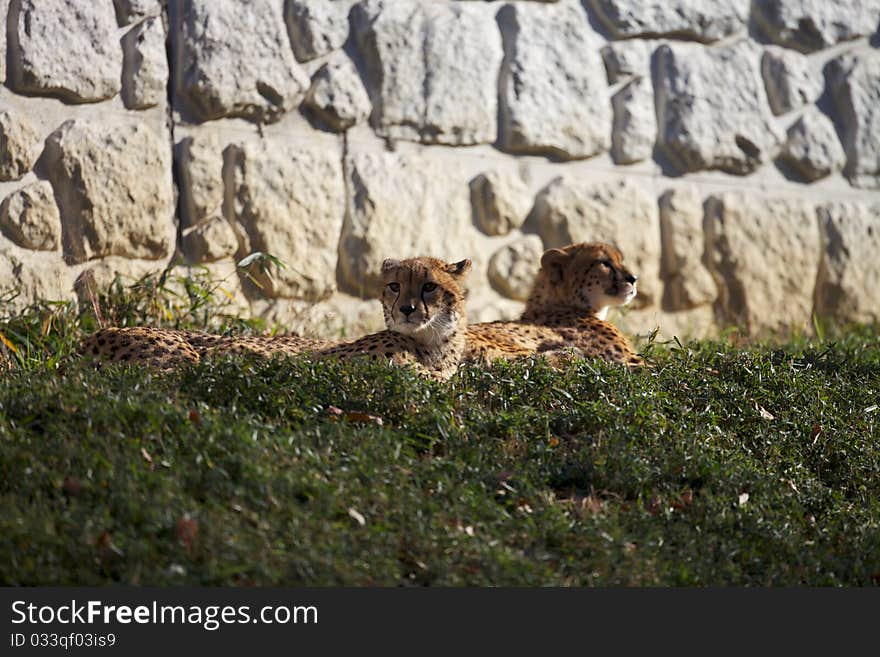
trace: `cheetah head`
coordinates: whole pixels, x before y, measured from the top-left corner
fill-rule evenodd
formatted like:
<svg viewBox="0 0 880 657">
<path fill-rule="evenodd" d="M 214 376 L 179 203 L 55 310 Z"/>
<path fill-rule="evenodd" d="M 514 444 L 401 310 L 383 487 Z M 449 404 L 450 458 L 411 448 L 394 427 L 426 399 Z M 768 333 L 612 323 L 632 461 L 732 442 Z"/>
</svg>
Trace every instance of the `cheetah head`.
<svg viewBox="0 0 880 657">
<path fill-rule="evenodd" d="M 388 330 L 410 336 L 423 343 L 432 344 L 444 342 L 466 325 L 465 306 L 465 294 L 461 285 L 471 266 L 471 261 L 466 259 L 455 263 L 448 263 L 432 257 L 420 257 L 403 260 L 386 259 L 382 266 L 383 286 L 382 299 L 385 322 Z"/>
<path fill-rule="evenodd" d="M 601 243 L 579 243 L 556 249 L 550 249 L 542 255 L 541 266 L 529 304 L 537 297 L 546 305 L 573 306 L 581 310 L 592 311 L 601 319 L 606 318 L 609 307 L 626 305 L 635 298 L 637 276 L 624 266 L 622 253 L 612 245 Z"/>
</svg>

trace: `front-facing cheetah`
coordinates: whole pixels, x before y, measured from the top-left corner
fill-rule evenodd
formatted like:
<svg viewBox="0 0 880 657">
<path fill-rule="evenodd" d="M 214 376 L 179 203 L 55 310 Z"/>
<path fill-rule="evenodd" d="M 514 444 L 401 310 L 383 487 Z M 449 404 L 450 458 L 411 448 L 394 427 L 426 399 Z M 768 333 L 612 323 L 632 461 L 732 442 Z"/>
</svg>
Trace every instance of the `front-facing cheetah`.
<svg viewBox="0 0 880 657">
<path fill-rule="evenodd" d="M 556 356 L 569 352 L 588 357 L 599 358 L 632 366 L 644 365 L 642 359 L 636 354 L 623 334 L 605 319 L 610 306 L 623 306 L 635 298 L 637 277 L 624 266 L 621 251 L 610 245 L 599 243 L 581 243 L 546 251 L 542 257 L 540 269 L 520 320 L 513 322 L 491 322 L 472 325 L 468 330 L 468 346 L 463 360 L 487 363 L 497 359 L 512 359 L 537 354 Z"/>
<path fill-rule="evenodd" d="M 90 336 L 82 346 L 81 352 L 102 360 L 146 364 L 167 370 L 182 362 L 194 362 L 227 354 L 249 353 L 263 356 L 308 354 L 316 358 L 337 357 L 341 359 L 364 357 L 412 367 L 422 375 L 444 381 L 454 375 L 465 349 L 467 321 L 464 308 L 465 302 L 461 282 L 471 266 L 469 259 L 450 264 L 429 256 L 402 260 L 386 260 L 382 265 L 383 287 L 381 299 L 387 329 L 352 341 L 330 342 L 292 336 L 268 337 L 230 337 L 197 332 L 140 327 L 103 329 Z"/>
</svg>

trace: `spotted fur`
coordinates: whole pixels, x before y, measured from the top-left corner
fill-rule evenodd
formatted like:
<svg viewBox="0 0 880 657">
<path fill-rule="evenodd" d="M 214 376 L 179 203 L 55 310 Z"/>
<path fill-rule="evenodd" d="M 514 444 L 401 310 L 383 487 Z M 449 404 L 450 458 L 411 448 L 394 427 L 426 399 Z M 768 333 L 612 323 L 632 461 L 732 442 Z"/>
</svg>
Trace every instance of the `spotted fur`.
<svg viewBox="0 0 880 657">
<path fill-rule="evenodd" d="M 637 277 L 623 265 L 621 252 L 613 246 L 600 243 L 581 243 L 545 252 L 524 313 L 519 321 L 482 323 L 469 326 L 467 348 L 463 360 L 487 363 L 499 359 L 513 359 L 542 353 L 554 361 L 564 360 L 573 355 L 603 359 L 632 366 L 644 365 L 642 359 L 635 353 L 625 336 L 605 318 L 610 307 L 625 305 L 635 297 Z"/>
<path fill-rule="evenodd" d="M 385 260 L 382 269 L 383 283 L 382 302 L 387 330 L 347 342 L 331 342 L 293 336 L 265 337 L 229 337 L 196 332 L 140 327 L 103 329 L 90 336 L 81 347 L 80 352 L 101 361 L 140 363 L 167 370 L 182 362 L 196 363 L 203 359 L 232 354 L 251 354 L 263 356 L 308 354 L 316 358 L 334 357 L 344 359 L 363 357 L 413 367 L 422 375 L 444 381 L 454 374 L 465 349 L 467 324 L 461 283 L 471 266 L 469 259 L 450 264 L 434 258 L 423 257 L 404 260 Z"/>
</svg>

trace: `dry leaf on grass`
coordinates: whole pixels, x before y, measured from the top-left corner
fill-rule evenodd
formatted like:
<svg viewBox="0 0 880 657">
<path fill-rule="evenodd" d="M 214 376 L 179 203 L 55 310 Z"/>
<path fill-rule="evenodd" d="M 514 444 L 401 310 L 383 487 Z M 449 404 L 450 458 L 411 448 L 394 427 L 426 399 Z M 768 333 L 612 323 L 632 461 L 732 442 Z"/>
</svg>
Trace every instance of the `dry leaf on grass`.
<svg viewBox="0 0 880 657">
<path fill-rule="evenodd" d="M 176 535 L 178 539 L 188 551 L 192 551 L 196 544 L 198 537 L 198 532 L 199 528 L 197 520 L 187 515 L 185 515 L 177 520 L 175 527 Z"/>
<path fill-rule="evenodd" d="M 380 427 L 384 425 L 384 421 L 381 417 L 373 415 L 360 411 L 347 411 L 331 405 L 327 407 L 326 411 L 330 417 L 337 420 L 341 419 L 345 421 L 357 424 L 372 424 Z"/>
<path fill-rule="evenodd" d="M 692 504 L 693 498 L 693 492 L 691 489 L 687 489 L 681 494 L 679 498 L 672 501 L 671 504 L 672 507 L 677 510 L 682 510 L 688 507 Z"/>
<path fill-rule="evenodd" d="M 113 543 L 112 536 L 109 531 L 105 531 L 95 540 L 95 545 L 97 549 L 99 557 L 103 560 L 107 560 L 115 557 L 122 556 L 122 550 L 120 549 Z"/>
<path fill-rule="evenodd" d="M 364 516 L 358 511 L 351 506 L 348 510 L 348 515 L 353 519 L 361 526 L 365 526 L 366 522 Z"/>
<path fill-rule="evenodd" d="M 64 480 L 62 484 L 62 490 L 66 493 L 72 496 L 77 496 L 86 490 L 86 486 L 76 479 L 68 476 Z"/>
<path fill-rule="evenodd" d="M 775 416 L 773 415 L 760 405 L 756 403 L 756 408 L 759 412 L 762 418 L 768 420 L 774 420 Z"/>
<path fill-rule="evenodd" d="M 12 342 L 0 331 L 0 342 L 8 348 L 14 353 L 18 353 L 18 350 Z"/>
</svg>

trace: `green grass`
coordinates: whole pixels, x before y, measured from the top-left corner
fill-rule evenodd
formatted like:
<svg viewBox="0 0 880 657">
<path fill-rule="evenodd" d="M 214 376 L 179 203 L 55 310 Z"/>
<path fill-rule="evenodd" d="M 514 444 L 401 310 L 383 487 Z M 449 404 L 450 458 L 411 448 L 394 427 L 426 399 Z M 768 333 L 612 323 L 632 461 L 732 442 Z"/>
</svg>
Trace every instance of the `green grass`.
<svg viewBox="0 0 880 657">
<path fill-rule="evenodd" d="M 91 312 L 55 305 L 0 322 L 0 331 L 18 352 L 5 348 L 7 366 L 0 376 L 0 580 L 4 584 L 478 585 L 880 585 L 880 340 L 874 328 L 857 328 L 819 343 L 803 337 L 781 345 L 715 342 L 651 346 L 652 370 L 634 374 L 604 363 L 580 362 L 560 373 L 535 360 L 483 370 L 465 367 L 449 384 L 425 382 L 406 370 L 331 362 L 226 360 L 183 369 L 172 376 L 114 367 L 98 372 L 82 365 L 71 352 L 82 335 L 97 324 Z M 101 297 L 98 305 L 118 322 L 198 326 L 209 322 L 210 314 L 194 317 L 185 302 L 170 314 L 160 301 L 162 285 Z M 229 330 L 262 329 L 228 319 Z"/>
</svg>

